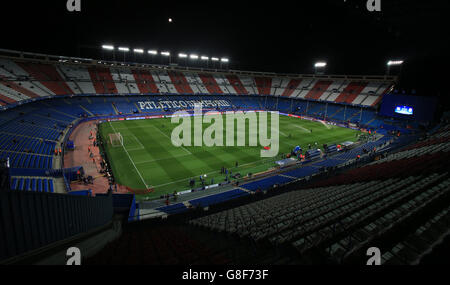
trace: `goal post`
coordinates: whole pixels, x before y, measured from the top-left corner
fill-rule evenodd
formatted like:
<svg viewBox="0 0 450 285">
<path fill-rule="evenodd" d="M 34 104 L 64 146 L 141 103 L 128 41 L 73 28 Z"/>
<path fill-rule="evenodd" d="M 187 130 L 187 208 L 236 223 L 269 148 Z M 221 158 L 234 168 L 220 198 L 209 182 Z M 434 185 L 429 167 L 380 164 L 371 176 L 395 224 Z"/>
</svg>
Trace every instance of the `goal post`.
<svg viewBox="0 0 450 285">
<path fill-rule="evenodd" d="M 123 138 L 121 134 L 119 133 L 111 133 L 113 134 L 109 134 L 110 142 L 113 147 L 123 146 Z"/>
</svg>

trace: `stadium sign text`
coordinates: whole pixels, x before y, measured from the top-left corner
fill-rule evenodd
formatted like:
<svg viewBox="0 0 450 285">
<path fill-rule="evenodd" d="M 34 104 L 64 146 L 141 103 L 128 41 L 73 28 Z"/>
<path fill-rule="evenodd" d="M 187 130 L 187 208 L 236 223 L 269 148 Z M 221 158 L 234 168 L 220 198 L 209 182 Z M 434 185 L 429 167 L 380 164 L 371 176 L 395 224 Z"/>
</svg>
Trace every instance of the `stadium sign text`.
<svg viewBox="0 0 450 285">
<path fill-rule="evenodd" d="M 195 104 L 199 104 L 203 107 L 229 107 L 232 105 L 226 100 L 166 100 L 162 100 L 157 102 L 151 101 L 138 102 L 140 110 L 149 110 L 160 109 L 162 110 L 168 108 L 168 109 L 187 108 L 193 108 Z"/>
<path fill-rule="evenodd" d="M 261 157 L 273 157 L 278 155 L 279 147 L 279 112 L 256 112 L 254 111 L 244 112 L 227 111 L 223 116 L 221 112 L 214 111 L 202 114 L 202 104 L 195 104 L 193 115 L 185 111 L 178 111 L 174 113 L 171 119 L 172 124 L 180 124 L 172 130 L 171 138 L 172 144 L 177 147 L 188 146 L 198 146 L 217 147 L 224 146 L 224 116 L 226 125 L 225 147 L 235 146 L 235 141 L 237 146 L 246 146 L 246 123 L 248 120 L 248 146 L 258 146 L 258 137 L 259 143 L 262 148 L 260 153 Z M 269 113 L 271 114 L 271 118 L 270 139 L 268 136 L 267 117 Z M 192 143 L 191 135 L 193 119 L 194 142 Z M 210 124 L 203 132 L 203 123 Z M 235 133 L 235 122 L 237 125 L 237 130 Z"/>
</svg>

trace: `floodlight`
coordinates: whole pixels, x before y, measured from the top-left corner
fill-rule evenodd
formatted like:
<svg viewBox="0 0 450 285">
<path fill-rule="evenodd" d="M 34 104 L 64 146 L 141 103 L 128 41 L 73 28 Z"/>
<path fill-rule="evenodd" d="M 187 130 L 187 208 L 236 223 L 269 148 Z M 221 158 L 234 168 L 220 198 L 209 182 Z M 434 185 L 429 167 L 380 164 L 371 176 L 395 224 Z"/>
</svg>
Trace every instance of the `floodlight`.
<svg viewBox="0 0 450 285">
<path fill-rule="evenodd" d="M 114 50 L 114 46 L 110 45 L 102 45 L 102 49 L 110 50 Z"/>
<path fill-rule="evenodd" d="M 187 58 L 188 56 L 189 55 L 182 53 L 180 53 L 177 55 L 181 58 Z"/>
<path fill-rule="evenodd" d="M 229 62 L 229 59 L 227 58 L 221 58 L 221 62 Z"/>
<path fill-rule="evenodd" d="M 118 50 L 121 51 L 125 52 L 129 52 L 129 48 L 127 47 L 119 47 Z"/>
<path fill-rule="evenodd" d="M 317 68 L 320 67 L 318 68 L 325 67 L 327 66 L 327 63 L 325 62 L 318 62 L 313 65 Z"/>
<path fill-rule="evenodd" d="M 155 50 L 148 50 L 148 54 L 157 55 L 157 51 Z"/>
<path fill-rule="evenodd" d="M 201 56 L 201 60 L 209 60 L 209 57 L 205 56 Z"/>
<path fill-rule="evenodd" d="M 160 55 L 166 56 L 170 56 L 170 52 L 165 51 L 160 53 L 162 54 Z"/>
<path fill-rule="evenodd" d="M 211 60 L 214 61 L 219 61 L 219 58 L 216 57 L 212 57 Z"/>
<path fill-rule="evenodd" d="M 140 53 L 143 54 L 144 52 L 144 50 L 142 49 L 134 49 L 135 54 L 136 53 Z"/>
<path fill-rule="evenodd" d="M 114 50 L 114 46 L 110 45 L 102 45 L 102 48 L 108 50 Z"/>
<path fill-rule="evenodd" d="M 401 65 L 403 64 L 403 60 L 392 60 L 388 61 L 387 65 L 389 66 L 396 65 Z"/>
<path fill-rule="evenodd" d="M 190 59 L 197 59 L 200 57 L 198 55 L 192 54 L 190 55 Z"/>
</svg>

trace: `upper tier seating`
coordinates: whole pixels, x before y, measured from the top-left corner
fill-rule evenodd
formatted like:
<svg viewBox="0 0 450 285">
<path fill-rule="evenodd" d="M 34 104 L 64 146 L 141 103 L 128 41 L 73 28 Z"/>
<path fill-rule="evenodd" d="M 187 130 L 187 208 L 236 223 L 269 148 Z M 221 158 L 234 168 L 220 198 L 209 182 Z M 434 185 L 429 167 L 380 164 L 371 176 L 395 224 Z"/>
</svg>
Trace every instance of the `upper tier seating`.
<svg viewBox="0 0 450 285">
<path fill-rule="evenodd" d="M 126 66 L 108 67 L 104 65 L 75 65 L 71 63 L 63 63 L 35 62 L 0 58 L 0 106 L 4 106 L 33 98 L 59 95 L 76 94 L 184 94 L 213 95 L 217 94 L 268 95 L 350 104 L 371 107 L 379 103 L 382 97 L 394 83 L 385 81 L 358 81 L 335 79 L 318 80 L 309 78 L 305 79 L 211 73 L 191 71 L 187 72 L 170 70 L 132 70 Z"/>
</svg>

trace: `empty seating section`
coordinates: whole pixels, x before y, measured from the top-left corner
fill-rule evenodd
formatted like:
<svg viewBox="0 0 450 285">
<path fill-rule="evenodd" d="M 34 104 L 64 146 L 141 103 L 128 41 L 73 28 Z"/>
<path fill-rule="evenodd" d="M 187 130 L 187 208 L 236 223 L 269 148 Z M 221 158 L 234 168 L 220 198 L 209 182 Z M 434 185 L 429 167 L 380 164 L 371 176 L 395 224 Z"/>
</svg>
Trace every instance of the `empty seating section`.
<svg viewBox="0 0 450 285">
<path fill-rule="evenodd" d="M 11 182 L 11 189 L 13 190 L 24 191 L 47 192 L 53 193 L 54 191 L 54 187 L 53 180 L 52 178 L 40 177 L 12 177 Z"/>
<path fill-rule="evenodd" d="M 14 152 L 21 152 L 38 154 L 49 155 L 53 153 L 55 146 L 55 142 L 47 141 L 40 141 L 39 139 L 26 137 L 20 135 L 6 134 L 2 133 L 0 140 L 0 149 L 7 151 Z"/>
<path fill-rule="evenodd" d="M 233 199 L 244 196 L 249 195 L 247 192 L 239 189 L 236 189 L 222 193 L 217 194 L 208 196 L 207 197 L 191 200 L 189 202 L 190 204 L 197 207 L 206 207 L 211 205 L 220 203 Z"/>
<path fill-rule="evenodd" d="M 43 64 L 23 62 L 18 62 L 19 66 L 23 68 L 27 72 L 34 78 L 36 79 L 43 85 L 53 92 L 54 94 L 59 95 L 73 94 L 74 93 L 69 87 L 58 72 L 55 66 L 47 64 Z"/>
<path fill-rule="evenodd" d="M 126 114 L 130 114 L 135 112 L 138 111 L 138 107 L 129 101 L 128 98 L 125 98 L 115 97 L 112 103 L 117 109 L 119 113 Z"/>
<path fill-rule="evenodd" d="M 105 90 L 107 94 L 117 94 L 118 92 L 117 88 L 113 80 L 110 70 L 107 68 L 96 68 L 97 78 L 103 83 L 104 87 Z"/>
<path fill-rule="evenodd" d="M 111 103 L 115 100 L 109 100 L 107 101 L 105 97 L 100 97 L 98 98 L 83 98 L 82 102 L 83 102 L 82 106 L 83 106 L 93 114 L 96 115 L 111 115 L 116 114 Z"/>
<path fill-rule="evenodd" d="M 320 98 L 329 87 L 332 83 L 332 81 L 327 81 L 329 80 L 324 81 L 320 80 L 322 81 L 318 81 L 312 88 L 305 97 L 307 99 L 312 99 L 316 100 Z"/>
<path fill-rule="evenodd" d="M 245 184 L 241 186 L 243 188 L 250 191 L 265 190 L 272 187 L 277 184 L 283 184 L 289 182 L 293 180 L 293 178 L 288 177 L 279 175 L 267 178 L 257 181 Z"/>
<path fill-rule="evenodd" d="M 282 92 L 281 96 L 286 97 L 291 97 L 291 96 L 298 87 L 302 80 L 300 79 L 291 79 L 287 85 L 284 89 L 283 94 Z"/>
<path fill-rule="evenodd" d="M 255 81 L 259 96 L 260 95 L 271 95 L 272 79 L 273 78 L 263 77 L 255 77 Z"/>
<path fill-rule="evenodd" d="M 191 220 L 190 224 L 204 227 L 217 231 L 224 231 L 259 241 L 265 239 L 275 244 L 291 243 L 301 253 L 330 241 L 344 232 L 348 235 L 354 234 L 352 245 L 347 238 L 343 238 L 328 251 L 332 257 L 342 259 L 342 251 L 348 255 L 363 246 L 367 247 L 373 237 L 386 231 L 433 201 L 448 194 L 450 180 L 447 173 L 434 173 L 426 176 L 412 176 L 404 178 L 393 178 L 383 181 L 378 180 L 333 186 L 308 189 L 291 192 L 200 218 Z"/>
<path fill-rule="evenodd" d="M 145 225 L 136 224 L 136 226 L 123 232 L 120 238 L 109 244 L 98 254 L 93 257 L 83 261 L 83 265 L 96 264 L 120 265 L 127 264 L 166 265 L 189 264 L 195 265 L 214 264 L 228 264 L 231 262 L 222 251 L 211 247 L 206 243 L 199 242 L 196 238 L 191 236 L 187 233 L 178 227 L 169 225 L 163 226 L 150 227 Z"/>
<path fill-rule="evenodd" d="M 383 81 L 357 81 L 338 79 L 328 79 L 273 77 L 253 75 L 243 75 L 212 73 L 190 71 L 131 69 L 125 66 L 113 67 L 86 65 L 67 63 L 51 63 L 14 61 L 9 59 L 0 59 L 0 105 L 4 106 L 20 101 L 38 97 L 71 94 L 188 94 L 208 95 L 215 94 L 268 95 L 315 100 L 372 107 L 378 104 L 384 94 L 392 89 L 393 82 Z"/>
<path fill-rule="evenodd" d="M 116 69 L 111 68 L 110 70 L 111 76 L 117 90 L 117 93 L 122 94 L 127 94 L 136 93 L 131 91 L 129 84 L 128 85 L 129 78 L 127 75 L 129 71 L 129 70 L 124 68 L 120 69 Z M 134 82 L 134 78 L 132 81 Z"/>
<path fill-rule="evenodd" d="M 208 94 L 209 92 L 205 85 L 200 77 L 200 74 L 188 72 L 184 73 L 184 77 L 185 76 L 187 81 L 191 87 L 194 92 L 194 94 Z"/>
<path fill-rule="evenodd" d="M 304 186 L 298 183 L 297 190 L 190 220 L 189 224 L 220 232 L 226 232 L 256 241 L 267 241 L 274 245 L 291 245 L 302 255 L 317 254 L 318 249 L 322 251 L 321 255 L 337 263 L 351 263 L 365 256 L 365 250 L 373 244 L 382 244 L 391 250 L 383 254 L 383 264 L 418 264 L 423 256 L 440 240 L 448 234 L 450 189 L 449 163 L 450 151 L 450 127 L 446 126 L 424 141 L 386 157 L 369 165 L 347 171 L 342 174 Z M 297 169 L 283 174 L 283 176 L 303 177 L 317 172 L 317 167 L 338 165 L 340 159 L 329 159 L 311 166 Z"/>
<path fill-rule="evenodd" d="M 42 97 L 55 95 L 54 93 L 38 81 L 35 79 L 16 63 L 8 59 L 4 59 L 0 58 L 0 78 L 3 79 L 10 83 L 9 91 L 16 91 L 15 95 L 21 95 L 27 97 L 33 97 L 35 96 L 31 94 L 36 94 Z M 18 87 L 22 87 L 26 90 L 19 91 Z M 22 91 L 26 93 L 31 92 L 28 96 L 22 93 Z M 15 90 L 12 88 L 16 88 Z"/>
<path fill-rule="evenodd" d="M 95 93 L 98 94 L 106 94 L 108 93 L 104 85 L 104 82 L 102 81 L 97 73 L 96 69 L 92 67 L 91 66 L 88 70 L 90 75 L 91 81 L 92 82 L 95 89 Z"/>
<path fill-rule="evenodd" d="M 223 94 L 237 94 L 235 89 L 231 86 L 228 80 L 221 74 L 216 74 L 218 75 L 213 75 L 213 79 L 214 79 L 221 90 Z"/>
<path fill-rule="evenodd" d="M 243 84 L 240 80 L 236 75 L 227 75 L 226 77 L 229 82 L 230 82 L 231 86 L 235 89 L 236 93 L 241 95 L 245 95 L 249 94 L 247 90 L 245 88 Z"/>
<path fill-rule="evenodd" d="M 450 224 L 450 207 L 447 207 L 430 218 L 425 222 L 419 226 L 416 226 L 416 230 L 412 233 L 411 233 L 403 240 L 394 245 L 390 250 L 385 252 L 382 256 L 382 264 L 391 265 L 411 264 L 415 265 L 419 263 L 421 258 L 433 247 L 431 246 L 442 238 L 443 240 L 448 232 Z M 435 186 L 436 191 L 443 190 L 439 187 L 449 187 L 449 183 Z"/>
<path fill-rule="evenodd" d="M 173 71 L 169 71 L 168 73 L 170 78 L 174 85 L 177 91 L 177 93 L 182 94 L 194 94 L 193 90 L 192 89 L 187 81 L 185 77 L 182 73 Z"/>
<path fill-rule="evenodd" d="M 421 176 L 419 180 L 411 179 L 402 185 L 402 187 L 390 195 L 381 197 L 367 208 L 363 208 L 356 212 L 352 216 L 341 223 L 341 227 L 334 226 L 335 230 L 331 236 L 336 236 L 345 231 L 344 237 L 338 238 L 336 242 L 331 245 L 328 250 L 330 257 L 340 262 L 354 258 L 371 243 L 383 241 L 383 236 L 397 230 L 397 235 L 391 236 L 391 240 L 385 243 L 400 243 L 394 246 L 392 252 L 384 253 L 383 262 L 387 264 L 394 254 L 403 264 L 414 264 L 419 257 L 421 252 L 431 249 L 434 243 L 440 239 L 439 235 L 432 237 L 422 234 L 426 227 L 415 228 L 410 225 L 416 223 L 415 219 L 420 218 L 425 209 L 430 210 L 435 202 L 448 196 L 450 180 L 446 174 L 433 174 L 426 177 Z M 295 245 L 299 250 L 304 251 L 313 245 L 310 242 L 314 235 L 308 235 L 302 240 L 297 241 Z M 407 254 L 406 249 L 401 254 L 402 245 L 407 244 L 409 239 L 411 247 Z M 445 209 L 439 213 L 438 217 L 445 213 Z M 448 232 L 448 226 L 444 232 L 441 227 L 441 233 Z M 388 189 L 393 188 L 389 184 Z M 381 192 L 389 191 L 385 189 Z"/>
<path fill-rule="evenodd" d="M 335 102 L 341 103 L 343 102 L 347 103 L 351 103 L 355 101 L 355 100 L 366 86 L 368 82 L 353 82 L 348 85 L 347 86 L 343 91 L 335 100 Z"/>
<path fill-rule="evenodd" d="M 39 98 L 40 96 L 32 91 L 29 90 L 23 87 L 22 88 L 21 82 L 17 83 L 13 81 L 0 81 L 0 84 L 3 84 L 2 88 L 4 92 L 6 92 L 9 94 L 16 94 L 16 96 L 26 96 L 29 98 Z M 72 93 L 67 93 L 70 94 Z"/>
<path fill-rule="evenodd" d="M 201 79 L 204 85 L 210 94 L 222 94 L 223 92 L 218 85 L 216 81 L 212 75 L 210 74 L 199 74 L 199 76 Z"/>
<path fill-rule="evenodd" d="M 0 85 L 0 101 L 2 104 L 2 106 L 7 106 L 5 105 L 11 104 L 24 100 L 28 99 L 26 98 L 24 98 L 23 95 L 15 93 L 14 91 L 8 89 L 1 85 L 1 82 Z"/>
<path fill-rule="evenodd" d="M 152 75 L 148 71 L 144 70 L 132 70 L 133 75 L 136 83 L 139 89 L 140 93 L 145 94 L 151 93 L 154 94 L 158 94 L 159 92 L 158 88 L 155 83 L 155 81 Z"/>
</svg>

